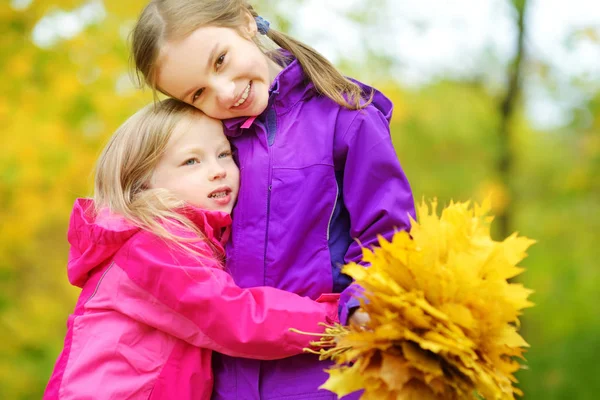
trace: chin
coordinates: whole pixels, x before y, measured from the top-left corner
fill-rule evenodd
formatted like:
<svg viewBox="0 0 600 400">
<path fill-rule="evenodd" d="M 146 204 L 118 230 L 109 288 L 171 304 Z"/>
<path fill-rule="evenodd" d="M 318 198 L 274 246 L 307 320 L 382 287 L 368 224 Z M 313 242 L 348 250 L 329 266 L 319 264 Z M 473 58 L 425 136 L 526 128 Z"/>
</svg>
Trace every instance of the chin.
<svg viewBox="0 0 600 400">
<path fill-rule="evenodd" d="M 268 105 L 268 101 L 269 99 L 267 94 L 266 96 L 265 96 L 258 101 L 257 100 L 256 108 L 257 114 L 255 115 L 258 115 L 265 111 Z"/>
</svg>

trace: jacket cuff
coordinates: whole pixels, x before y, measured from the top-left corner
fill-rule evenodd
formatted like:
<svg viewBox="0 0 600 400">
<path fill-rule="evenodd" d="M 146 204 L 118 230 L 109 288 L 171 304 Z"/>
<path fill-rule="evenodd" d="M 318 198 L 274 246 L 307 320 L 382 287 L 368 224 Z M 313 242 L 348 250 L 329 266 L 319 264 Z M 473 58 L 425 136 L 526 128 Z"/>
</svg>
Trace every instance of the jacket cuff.
<svg viewBox="0 0 600 400">
<path fill-rule="evenodd" d="M 338 314 L 340 297 L 341 295 L 338 293 L 324 293 L 319 296 L 315 301 L 319 303 L 330 303 L 333 305 L 329 309 L 326 322 L 329 324 L 332 324 L 340 322 Z"/>
<path fill-rule="evenodd" d="M 360 307 L 361 301 L 368 302 L 364 295 L 364 289 L 357 284 L 352 284 L 342 292 L 339 301 L 339 308 L 338 308 L 340 324 L 347 325 L 350 317 L 354 311 Z"/>
</svg>

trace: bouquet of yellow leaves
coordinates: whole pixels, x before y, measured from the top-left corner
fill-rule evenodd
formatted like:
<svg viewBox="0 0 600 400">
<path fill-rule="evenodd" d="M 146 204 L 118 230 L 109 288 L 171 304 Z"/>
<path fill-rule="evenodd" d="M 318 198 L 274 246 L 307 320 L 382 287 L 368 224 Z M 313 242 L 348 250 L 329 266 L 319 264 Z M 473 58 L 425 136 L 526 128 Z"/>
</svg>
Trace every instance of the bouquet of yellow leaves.
<svg viewBox="0 0 600 400">
<path fill-rule="evenodd" d="M 336 365 L 328 370 L 329 378 L 322 387 L 342 396 L 364 388 L 363 400 L 409 399 L 464 399 L 468 398 L 513 399 L 515 394 L 522 395 L 521 391 L 512 385 L 517 381 L 512 374 L 520 368 L 518 360 L 528 345 L 517 332 L 522 309 L 534 305 L 527 300 L 532 291 L 508 280 L 523 272 L 517 265 L 526 255 L 526 250 L 534 241 L 514 234 L 499 243 L 490 238 L 489 202 L 472 206 L 468 203 L 452 203 L 438 216 L 436 212 L 437 204 L 434 200 L 430 208 L 423 202 L 418 208 L 419 222 L 413 221 L 410 233 L 397 232 L 390 243 L 380 237 L 380 248 L 363 250 L 363 260 L 371 266 L 365 267 L 354 263 L 346 265 L 343 270 L 363 288 L 366 301 L 362 301 L 361 310 L 369 314 L 370 320 L 365 326 L 333 326 L 328 328 L 324 337 L 313 345 L 320 347 L 321 359 L 332 358 Z"/>
</svg>

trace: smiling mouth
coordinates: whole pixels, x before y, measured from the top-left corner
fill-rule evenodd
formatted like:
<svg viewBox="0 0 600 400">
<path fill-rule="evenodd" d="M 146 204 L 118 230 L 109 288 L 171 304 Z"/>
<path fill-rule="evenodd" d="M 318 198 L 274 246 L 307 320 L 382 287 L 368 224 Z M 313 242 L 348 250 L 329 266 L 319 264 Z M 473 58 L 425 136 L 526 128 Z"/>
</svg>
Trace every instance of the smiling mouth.
<svg viewBox="0 0 600 400">
<path fill-rule="evenodd" d="M 231 194 L 231 189 L 227 188 L 225 189 L 220 189 L 210 193 L 208 196 L 209 198 L 213 199 L 217 199 L 226 197 L 230 192 Z"/>
<path fill-rule="evenodd" d="M 249 83 L 242 94 L 242 95 L 238 101 L 234 104 L 234 107 L 238 107 L 243 104 L 244 104 L 249 95 L 252 84 L 252 81 L 249 82 Z"/>
</svg>

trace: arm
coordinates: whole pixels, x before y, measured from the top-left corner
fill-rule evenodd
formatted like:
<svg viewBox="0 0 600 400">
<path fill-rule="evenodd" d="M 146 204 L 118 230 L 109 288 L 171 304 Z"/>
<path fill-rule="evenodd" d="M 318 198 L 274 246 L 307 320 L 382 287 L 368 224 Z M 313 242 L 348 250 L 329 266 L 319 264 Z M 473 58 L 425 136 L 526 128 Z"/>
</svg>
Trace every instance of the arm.
<svg viewBox="0 0 600 400">
<path fill-rule="evenodd" d="M 410 217 L 415 218 L 414 202 L 408 181 L 400 165 L 391 140 L 388 121 L 375 107 L 369 107 L 363 110 L 355 112 L 355 116 L 342 138 L 342 147 L 345 151 L 343 189 L 343 197 L 350 216 L 350 236 L 356 240 L 350 245 L 345 257 L 345 262 L 360 262 L 362 255 L 361 247 L 371 247 L 378 244 L 377 236 L 380 235 L 389 240 L 397 230 L 410 230 Z M 340 299 L 340 321 L 346 324 L 349 312 L 359 306 L 360 287 L 353 284 L 342 292 Z"/>
<path fill-rule="evenodd" d="M 309 346 L 310 337 L 288 331 L 291 327 L 310 332 L 322 332 L 324 328 L 317 324 L 321 322 L 333 322 L 337 320 L 337 298 L 330 296 L 323 303 L 270 287 L 238 288 L 228 273 L 210 264 L 217 264 L 208 259 L 204 265 L 168 245 L 161 240 L 143 231 L 138 240 L 133 240 L 116 258 L 111 273 L 118 286 L 112 306 L 132 318 L 186 341 L 195 346 L 211 349 L 231 356 L 262 359 L 282 358 L 301 353 L 303 348 Z"/>
</svg>

